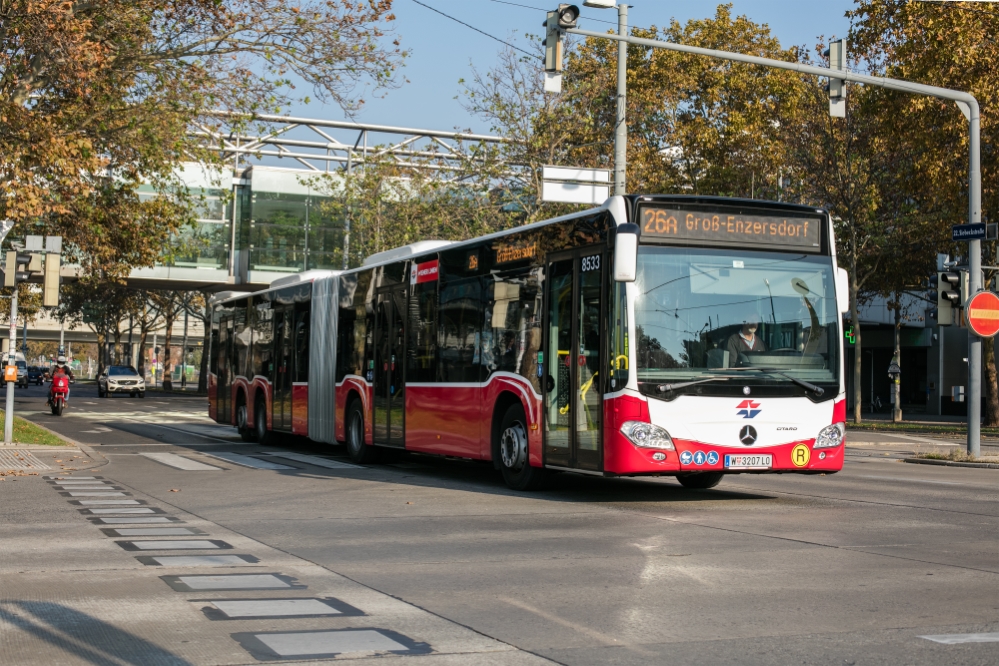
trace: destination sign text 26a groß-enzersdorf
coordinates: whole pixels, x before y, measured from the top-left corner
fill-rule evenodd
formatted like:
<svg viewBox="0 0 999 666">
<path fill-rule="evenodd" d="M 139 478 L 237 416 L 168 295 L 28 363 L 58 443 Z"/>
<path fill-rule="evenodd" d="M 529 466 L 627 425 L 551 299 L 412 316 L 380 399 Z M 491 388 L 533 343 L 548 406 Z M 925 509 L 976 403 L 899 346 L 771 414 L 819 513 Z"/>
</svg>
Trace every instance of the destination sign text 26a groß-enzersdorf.
<svg viewBox="0 0 999 666">
<path fill-rule="evenodd" d="M 646 205 L 639 210 L 642 240 L 672 240 L 685 244 L 699 243 L 733 245 L 747 245 L 780 249 L 792 249 L 808 252 L 820 252 L 821 218 L 770 215 L 764 214 L 749 214 L 738 212 L 698 211 Z"/>
</svg>

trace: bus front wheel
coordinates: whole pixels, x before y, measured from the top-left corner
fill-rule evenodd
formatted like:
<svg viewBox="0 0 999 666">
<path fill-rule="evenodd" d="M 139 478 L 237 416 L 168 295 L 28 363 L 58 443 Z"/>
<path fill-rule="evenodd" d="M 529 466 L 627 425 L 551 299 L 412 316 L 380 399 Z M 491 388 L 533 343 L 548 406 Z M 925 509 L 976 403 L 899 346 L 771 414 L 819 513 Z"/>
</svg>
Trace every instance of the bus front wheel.
<svg viewBox="0 0 999 666">
<path fill-rule="evenodd" d="M 691 489 L 707 489 L 712 488 L 718 485 L 724 475 L 721 473 L 712 473 L 707 472 L 703 473 L 690 473 L 678 474 L 676 478 L 683 487 Z"/>
<path fill-rule="evenodd" d="M 546 478 L 545 469 L 538 467 L 532 467 L 529 462 L 527 421 L 523 408 L 520 404 L 514 404 L 508 408 L 501 422 L 498 435 L 499 439 L 498 445 L 500 468 L 505 482 L 513 490 L 535 490 L 541 488 Z"/>
<path fill-rule="evenodd" d="M 365 443 L 364 422 L 364 416 L 360 400 L 354 399 L 348 408 L 346 421 L 347 431 L 346 435 L 348 452 L 353 462 L 360 464 L 371 464 L 376 462 L 378 453 L 374 446 L 369 446 Z"/>
</svg>

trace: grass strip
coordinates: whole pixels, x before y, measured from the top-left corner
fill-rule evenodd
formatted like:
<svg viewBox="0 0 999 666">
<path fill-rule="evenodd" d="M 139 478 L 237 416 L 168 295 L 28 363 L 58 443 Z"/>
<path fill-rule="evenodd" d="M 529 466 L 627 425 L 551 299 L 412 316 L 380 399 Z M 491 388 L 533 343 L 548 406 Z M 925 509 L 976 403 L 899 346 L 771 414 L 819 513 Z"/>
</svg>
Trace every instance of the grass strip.
<svg viewBox="0 0 999 666">
<path fill-rule="evenodd" d="M 962 424 L 946 425 L 922 424 L 915 422 L 892 423 L 888 422 L 863 422 L 859 424 L 847 422 L 847 429 L 855 431 L 871 431 L 925 433 L 957 434 L 964 435 L 967 431 L 966 425 Z M 999 436 L 999 427 L 981 427 L 981 434 Z"/>
<path fill-rule="evenodd" d="M 67 442 L 48 431 L 34 424 L 27 420 L 15 415 L 13 429 L 13 442 L 26 445 L 63 446 L 67 445 Z M 0 429 L 5 428 L 5 415 L 0 410 Z"/>
</svg>

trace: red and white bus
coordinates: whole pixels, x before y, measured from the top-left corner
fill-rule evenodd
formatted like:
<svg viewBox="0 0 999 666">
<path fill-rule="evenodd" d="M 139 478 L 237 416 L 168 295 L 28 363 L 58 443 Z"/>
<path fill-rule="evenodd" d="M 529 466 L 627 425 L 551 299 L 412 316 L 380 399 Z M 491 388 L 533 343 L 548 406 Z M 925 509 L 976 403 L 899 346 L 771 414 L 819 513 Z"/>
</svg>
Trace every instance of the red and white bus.
<svg viewBox="0 0 999 666">
<path fill-rule="evenodd" d="M 686 487 L 711 488 L 727 473 L 829 473 L 842 469 L 846 417 L 841 314 L 848 308 L 846 274 L 836 264 L 832 222 L 824 210 L 780 203 L 693 196 L 614 196 L 598 208 L 462 242 L 425 241 L 374 255 L 353 271 L 301 273 L 261 292 L 228 298 L 216 304 L 212 329 L 210 414 L 217 422 L 235 425 L 246 440 L 266 441 L 274 433 L 290 433 L 329 443 L 344 443 L 355 462 L 374 463 L 381 450 L 399 450 L 491 461 L 514 489 L 536 488 L 551 470 L 610 476 L 673 475 Z"/>
</svg>

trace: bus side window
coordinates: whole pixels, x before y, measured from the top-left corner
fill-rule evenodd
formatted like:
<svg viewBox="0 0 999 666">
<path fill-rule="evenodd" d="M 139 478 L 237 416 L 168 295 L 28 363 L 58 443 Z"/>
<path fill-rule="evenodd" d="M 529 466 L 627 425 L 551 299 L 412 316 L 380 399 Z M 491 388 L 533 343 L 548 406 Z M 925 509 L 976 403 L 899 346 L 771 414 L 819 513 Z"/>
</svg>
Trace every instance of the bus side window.
<svg viewBox="0 0 999 666">
<path fill-rule="evenodd" d="M 409 338 L 407 345 L 408 362 L 406 382 L 437 382 L 438 339 L 437 324 L 437 281 L 432 281 L 413 286 L 408 332 Z"/>
<path fill-rule="evenodd" d="M 445 382 L 482 382 L 481 365 L 482 356 L 481 349 L 483 314 L 483 304 L 481 296 L 481 280 L 477 278 L 469 278 L 442 283 L 440 291 L 440 327 L 439 336 L 441 380 Z"/>
<path fill-rule="evenodd" d="M 540 391 L 540 383 L 537 377 L 537 358 L 541 337 L 540 322 L 537 315 L 540 311 L 539 268 L 525 268 L 493 276 L 494 281 L 487 292 L 485 314 L 485 328 L 488 333 L 482 337 L 491 342 L 491 349 L 487 355 L 489 372 L 508 372 L 519 374 L 529 381 Z"/>
</svg>

